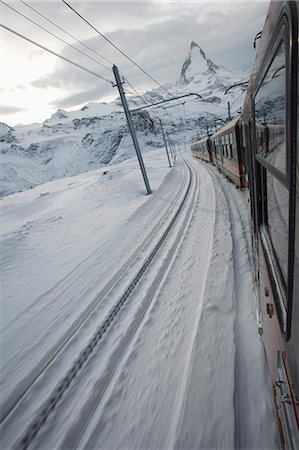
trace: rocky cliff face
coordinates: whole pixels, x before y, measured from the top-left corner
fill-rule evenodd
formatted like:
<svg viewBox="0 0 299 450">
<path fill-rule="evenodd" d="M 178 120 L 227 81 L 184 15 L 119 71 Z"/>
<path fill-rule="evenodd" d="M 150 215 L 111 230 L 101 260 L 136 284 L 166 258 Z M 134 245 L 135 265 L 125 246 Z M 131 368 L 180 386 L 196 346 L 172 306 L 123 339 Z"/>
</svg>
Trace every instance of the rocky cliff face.
<svg viewBox="0 0 299 450">
<path fill-rule="evenodd" d="M 215 64 L 214 62 L 207 58 L 205 52 L 193 41 L 192 41 L 188 55 L 183 64 L 180 76 L 176 84 L 177 88 L 190 89 L 195 90 L 205 98 L 212 97 L 222 98 L 226 88 L 238 82 L 240 80 L 226 69 Z"/>
<path fill-rule="evenodd" d="M 0 194 L 5 195 L 56 178 L 73 175 L 134 156 L 134 150 L 120 102 L 118 99 L 109 104 L 101 103 L 90 103 L 76 111 L 65 111 L 60 109 L 41 124 L 11 128 L 5 124 L 0 124 L 0 156 L 2 164 L 0 179 L 5 186 Z M 227 100 L 235 101 L 235 109 L 241 105 L 242 97 L 239 91 L 235 91 L 229 96 L 224 96 L 225 88 L 239 81 L 229 71 L 215 64 L 193 40 L 188 54 L 182 65 L 180 76 L 176 82 L 165 85 L 170 93 L 177 96 L 193 92 L 201 95 L 202 99 L 188 102 L 188 113 L 182 108 L 183 102 L 177 103 L 177 107 L 170 110 L 159 108 L 138 111 L 132 114 L 142 152 L 164 145 L 159 123 L 157 117 L 162 118 L 165 130 L 177 140 L 189 139 L 202 130 L 212 126 L 216 117 L 225 117 L 227 110 Z M 154 103 L 170 97 L 161 87 L 143 94 L 149 103 Z M 130 108 L 144 105 L 139 97 L 130 96 Z M 30 170 L 23 170 L 29 160 Z M 29 171 L 33 176 L 28 176 Z M 7 177 L 8 172 L 11 176 Z"/>
<path fill-rule="evenodd" d="M 186 59 L 183 64 L 180 77 L 177 83 L 177 85 L 185 86 L 192 82 L 198 83 L 201 79 L 207 76 L 211 75 L 215 75 L 220 68 L 210 60 L 206 58 L 204 51 L 192 40 L 189 53 Z"/>
</svg>

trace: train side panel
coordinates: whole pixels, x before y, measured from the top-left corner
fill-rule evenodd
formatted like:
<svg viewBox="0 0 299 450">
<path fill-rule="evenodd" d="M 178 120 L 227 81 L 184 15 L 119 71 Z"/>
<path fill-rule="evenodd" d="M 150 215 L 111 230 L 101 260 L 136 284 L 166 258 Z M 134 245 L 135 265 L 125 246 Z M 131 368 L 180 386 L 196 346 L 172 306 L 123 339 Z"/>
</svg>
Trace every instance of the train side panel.
<svg viewBox="0 0 299 450">
<path fill-rule="evenodd" d="M 249 178 L 254 236 L 253 245 L 256 268 L 255 275 L 263 334 L 269 368 L 273 384 L 273 392 L 282 444 L 283 449 L 299 449 L 299 310 L 299 280 L 298 193 L 298 17 L 298 2 L 272 2 L 262 35 L 262 39 L 257 54 L 256 62 L 244 106 L 244 117 L 250 154 L 247 160 L 247 171 Z"/>
<path fill-rule="evenodd" d="M 211 137 L 211 144 L 215 151 L 215 155 L 216 165 L 220 171 L 222 173 L 234 183 L 237 187 L 242 188 L 246 186 L 245 179 L 244 164 L 242 154 L 242 150 L 240 142 L 239 129 L 239 116 L 226 125 L 212 136 Z"/>
</svg>

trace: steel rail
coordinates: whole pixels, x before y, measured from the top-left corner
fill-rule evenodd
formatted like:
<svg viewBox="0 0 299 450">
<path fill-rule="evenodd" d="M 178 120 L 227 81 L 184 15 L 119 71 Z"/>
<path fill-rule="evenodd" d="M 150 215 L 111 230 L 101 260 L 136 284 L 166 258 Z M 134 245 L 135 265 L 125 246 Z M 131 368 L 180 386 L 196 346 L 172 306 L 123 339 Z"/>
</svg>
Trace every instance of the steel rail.
<svg viewBox="0 0 299 450">
<path fill-rule="evenodd" d="M 163 233 L 158 242 L 134 277 L 130 282 L 123 294 L 116 303 L 107 315 L 101 326 L 96 331 L 85 347 L 83 349 L 66 374 L 56 386 L 48 398 L 40 409 L 37 415 L 27 428 L 17 447 L 25 450 L 34 440 L 40 431 L 46 421 L 71 385 L 77 375 L 89 359 L 91 355 L 126 303 L 145 273 L 169 234 L 175 223 L 185 203 L 189 193 L 192 179 L 191 174 L 191 170 L 186 163 L 189 173 L 189 182 L 186 191 L 180 204 L 177 210 L 171 219 L 166 229 Z"/>
<path fill-rule="evenodd" d="M 93 390 L 92 395 L 85 404 L 83 414 L 80 415 L 80 424 L 74 423 L 61 444 L 63 448 L 85 448 L 85 443 L 81 443 L 94 425 L 93 420 L 96 416 L 96 412 L 104 401 L 106 392 L 113 381 L 126 353 L 142 322 L 145 315 L 157 294 L 163 285 L 164 276 L 169 270 L 173 262 L 190 223 L 196 203 L 197 195 L 198 176 L 196 173 L 196 183 L 191 204 L 187 209 L 182 223 L 164 261 L 151 285 L 151 289 L 147 289 L 147 293 L 134 319 L 128 328 L 124 337 L 113 353 L 109 367 L 105 371 L 104 376 L 97 382 L 95 391 Z M 185 160 L 186 165 L 191 173 L 190 167 Z M 189 189 L 191 188 L 191 176 Z M 97 402 L 93 401 L 96 396 Z M 173 229 L 172 225 L 169 231 Z M 176 220 L 173 224 L 177 223 Z M 186 197 L 190 194 L 189 192 Z"/>
<path fill-rule="evenodd" d="M 115 286 L 139 257 L 142 250 L 146 248 L 156 235 L 161 225 L 169 215 L 173 207 L 173 202 L 176 202 L 182 195 L 186 181 L 184 180 L 180 189 L 172 202 L 164 212 L 163 216 L 159 219 L 155 225 L 126 262 L 122 266 L 101 290 L 94 299 L 73 323 L 54 346 L 48 351 L 46 355 L 32 372 L 27 375 L 1 406 L 0 417 L 0 424 L 2 424 L 32 387 L 40 377 L 49 367 L 81 327 L 88 319 L 95 310 L 107 297 Z M 159 216 L 159 210 L 157 210 L 154 217 Z"/>
</svg>

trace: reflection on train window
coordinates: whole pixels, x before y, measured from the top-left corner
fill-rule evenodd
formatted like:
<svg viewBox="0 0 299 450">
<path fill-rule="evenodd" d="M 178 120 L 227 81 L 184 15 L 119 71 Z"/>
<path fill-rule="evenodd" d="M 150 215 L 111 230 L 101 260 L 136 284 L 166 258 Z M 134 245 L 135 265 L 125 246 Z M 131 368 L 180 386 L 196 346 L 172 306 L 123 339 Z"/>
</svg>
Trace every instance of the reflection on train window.
<svg viewBox="0 0 299 450">
<path fill-rule="evenodd" d="M 287 279 L 288 249 L 288 234 L 289 212 L 289 191 L 267 170 L 267 204 L 268 228 L 272 243 L 274 249 L 283 275 L 286 283 Z"/>
<path fill-rule="evenodd" d="M 284 174 L 286 174 L 286 157 L 285 134 L 285 107 L 286 85 L 285 47 L 283 41 L 282 41 L 255 99 L 256 136 L 259 155 L 264 158 L 272 165 L 278 169 Z"/>
</svg>

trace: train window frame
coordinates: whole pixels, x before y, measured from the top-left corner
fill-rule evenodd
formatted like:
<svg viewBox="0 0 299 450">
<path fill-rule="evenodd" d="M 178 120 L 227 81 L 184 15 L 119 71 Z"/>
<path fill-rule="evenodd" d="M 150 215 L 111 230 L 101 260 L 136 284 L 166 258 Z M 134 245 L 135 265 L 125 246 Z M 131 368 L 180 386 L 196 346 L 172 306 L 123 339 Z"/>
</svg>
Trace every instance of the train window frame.
<svg viewBox="0 0 299 450">
<path fill-rule="evenodd" d="M 288 191 L 288 230 L 287 259 L 287 278 L 284 286 L 280 275 L 281 271 L 271 240 L 268 228 L 265 226 L 263 215 L 261 215 L 258 207 L 258 228 L 267 264 L 279 322 L 282 332 L 286 341 L 290 340 L 291 332 L 291 325 L 294 276 L 294 254 L 295 230 L 296 175 L 292 166 L 297 157 L 295 141 L 293 129 L 291 123 L 295 118 L 293 102 L 292 96 L 294 88 L 292 81 L 293 71 L 297 68 L 293 65 L 292 54 L 292 42 L 290 38 L 292 27 L 286 14 L 283 14 L 275 31 L 264 63 L 257 80 L 257 87 L 252 98 L 252 108 L 253 106 L 255 136 L 257 137 L 256 131 L 255 100 L 279 49 L 283 42 L 285 53 L 285 130 L 286 160 L 285 174 L 270 164 L 262 157 L 255 152 L 255 161 L 262 170 L 256 172 L 261 174 L 263 170 L 267 171 L 279 181 Z M 260 192 L 257 194 L 262 201 L 264 211 L 266 206 Z M 259 185 L 263 184 L 262 178 Z"/>
</svg>

